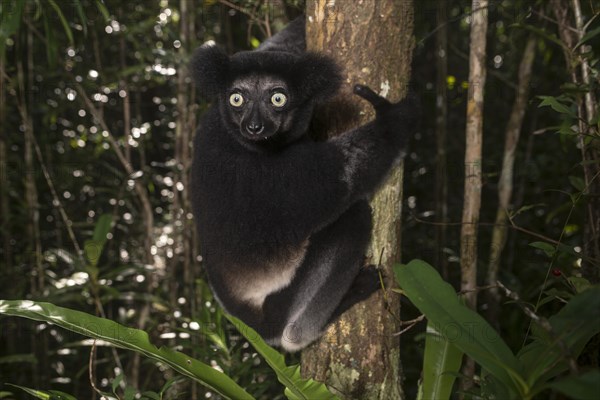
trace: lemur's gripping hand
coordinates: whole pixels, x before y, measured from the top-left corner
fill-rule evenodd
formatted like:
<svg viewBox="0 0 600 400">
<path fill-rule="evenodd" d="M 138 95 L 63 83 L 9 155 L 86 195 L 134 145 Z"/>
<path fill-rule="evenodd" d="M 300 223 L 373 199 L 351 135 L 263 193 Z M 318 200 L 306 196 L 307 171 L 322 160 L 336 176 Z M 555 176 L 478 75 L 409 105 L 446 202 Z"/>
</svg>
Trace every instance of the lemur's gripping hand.
<svg viewBox="0 0 600 400">
<path fill-rule="evenodd" d="M 420 114 L 420 110 L 417 99 L 414 93 L 409 91 L 408 95 L 402 100 L 397 103 L 392 103 L 383 97 L 378 95 L 371 89 L 364 85 L 358 84 L 354 86 L 354 93 L 368 101 L 372 104 L 376 112 L 376 117 L 375 122 L 389 131 L 395 132 L 403 136 L 402 144 L 404 148 L 408 140 L 408 136 L 414 134 L 417 128 L 417 124 Z"/>
<path fill-rule="evenodd" d="M 388 100 L 377 94 L 371 89 L 364 85 L 358 84 L 354 86 L 354 93 L 361 97 L 370 102 L 378 113 L 391 106 L 392 104 Z"/>
</svg>

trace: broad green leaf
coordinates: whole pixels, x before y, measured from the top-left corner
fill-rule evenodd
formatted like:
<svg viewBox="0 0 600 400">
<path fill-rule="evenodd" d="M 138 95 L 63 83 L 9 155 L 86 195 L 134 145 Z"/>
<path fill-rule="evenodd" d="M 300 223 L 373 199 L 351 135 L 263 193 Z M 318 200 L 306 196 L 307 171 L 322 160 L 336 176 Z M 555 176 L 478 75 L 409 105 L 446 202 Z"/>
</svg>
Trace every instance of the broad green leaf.
<svg viewBox="0 0 600 400">
<path fill-rule="evenodd" d="M 229 399 L 254 399 L 247 392 L 226 375 L 201 362 L 181 353 L 166 347 L 158 348 L 151 343 L 146 332 L 137 329 L 129 328 L 107 319 L 101 318 L 85 313 L 53 305 L 49 303 L 13 300 L 0 300 L 0 314 L 22 317 L 50 323 L 91 338 L 103 340 L 121 348 L 132 350 L 168 365 L 181 374 L 201 383 Z"/>
<path fill-rule="evenodd" d="M 533 387 L 535 385 L 535 391 L 542 390 L 542 386 L 548 380 L 563 372 L 568 370 L 568 359 L 557 342 L 560 339 L 572 357 L 577 357 L 591 337 L 600 332 L 600 287 L 593 287 L 574 296 L 558 313 L 547 320 L 552 328 L 552 335 L 540 326 L 534 330 L 536 336 L 534 340 L 520 351 L 518 356 L 525 368 L 528 383 Z"/>
<path fill-rule="evenodd" d="M 593 369 L 580 375 L 570 376 L 549 384 L 548 387 L 567 395 L 570 399 L 579 400 L 597 399 L 600 392 L 600 369 Z"/>
<path fill-rule="evenodd" d="M 315 399 L 324 400 L 334 400 L 339 398 L 331 393 L 324 384 L 311 379 L 306 380 L 300 376 L 300 365 L 290 366 L 286 365 L 283 355 L 273 348 L 264 342 L 258 333 L 238 319 L 230 315 L 225 315 L 234 325 L 238 330 L 253 346 L 277 375 L 278 379 L 285 387 L 285 394 L 289 400 L 311 400 Z"/>
<path fill-rule="evenodd" d="M 425 350 L 423 366 L 423 383 L 421 399 L 431 399 L 442 400 L 449 399 L 452 392 L 452 388 L 457 375 L 458 375 L 462 362 L 463 353 L 446 339 L 430 325 L 428 324 L 426 333 Z"/>
<path fill-rule="evenodd" d="M 505 343 L 496 332 L 480 315 L 461 304 L 452 286 L 444 282 L 436 270 L 428 264 L 420 260 L 414 260 L 406 265 L 395 265 L 394 270 L 396 279 L 407 296 L 416 307 L 428 318 L 429 322 L 445 339 L 472 358 L 507 387 L 513 397 L 522 396 L 529 390 L 522 376 L 522 366 Z"/>
</svg>

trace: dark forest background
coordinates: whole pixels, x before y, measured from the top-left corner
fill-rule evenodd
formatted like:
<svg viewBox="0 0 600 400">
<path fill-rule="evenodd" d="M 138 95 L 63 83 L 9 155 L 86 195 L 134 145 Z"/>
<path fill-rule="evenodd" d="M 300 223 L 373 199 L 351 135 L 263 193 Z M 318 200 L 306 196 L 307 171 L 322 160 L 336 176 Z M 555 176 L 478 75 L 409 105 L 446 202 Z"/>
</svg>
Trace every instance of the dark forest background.
<svg viewBox="0 0 600 400">
<path fill-rule="evenodd" d="M 0 12 L 0 298 L 43 301 L 87 312 L 147 331 L 154 343 L 171 346 L 220 369 L 259 399 L 284 398 L 271 369 L 224 318 L 205 282 L 188 197 L 191 142 L 198 117 L 209 105 L 198 99 L 187 66 L 192 49 L 211 39 L 232 52 L 253 48 L 304 11 L 303 0 L 232 0 L 228 1 L 2 0 Z M 529 318 L 515 302 L 502 297 L 499 309 L 490 309 L 484 288 L 498 206 L 498 191 L 508 122 L 519 87 L 519 68 L 526 49 L 535 51 L 526 101 L 520 106 L 525 115 L 516 149 L 508 234 L 499 261 L 498 280 L 544 316 L 556 312 L 570 295 L 599 280 L 598 225 L 598 158 L 582 154 L 582 145 L 598 148 L 598 115 L 582 133 L 578 118 L 584 93 L 598 93 L 599 3 L 585 0 L 581 2 L 592 83 L 573 82 L 574 60 L 564 57 L 569 47 L 557 21 L 557 1 L 490 1 L 485 93 L 482 203 L 478 243 L 480 296 L 479 311 L 486 315 L 512 349 L 520 349 Z M 402 242 L 402 261 L 420 258 L 436 266 L 444 278 L 460 289 L 460 226 L 463 198 L 466 103 L 469 95 L 468 66 L 471 1 L 447 0 L 443 16 L 437 1 L 429 0 L 414 2 L 415 44 L 412 73 L 423 111 L 421 125 L 405 161 Z M 0 320 L 0 398 L 23 398 L 22 392 L 8 384 L 63 391 L 79 398 L 94 398 L 88 371 L 91 341 L 49 324 L 2 316 Z M 178 398 L 214 398 L 208 389 L 177 378 L 177 373 L 140 356 L 97 343 L 93 380 L 102 391 L 123 390 L 129 394 L 177 388 Z M 407 398 L 414 398 L 422 366 L 424 324 L 418 324 L 402 336 L 402 360 Z M 581 363 L 598 367 L 598 339 L 582 355 Z M 406 305 L 401 319 L 418 318 L 419 312 Z M 438 45 L 442 29 L 448 46 L 441 58 Z M 440 101 L 447 105 L 447 121 L 439 123 Z M 106 240 L 97 241 L 93 233 L 104 233 Z M 445 131 L 445 143 L 439 143 L 440 128 Z M 298 361 L 298 355 L 287 355 L 288 361 Z"/>
</svg>

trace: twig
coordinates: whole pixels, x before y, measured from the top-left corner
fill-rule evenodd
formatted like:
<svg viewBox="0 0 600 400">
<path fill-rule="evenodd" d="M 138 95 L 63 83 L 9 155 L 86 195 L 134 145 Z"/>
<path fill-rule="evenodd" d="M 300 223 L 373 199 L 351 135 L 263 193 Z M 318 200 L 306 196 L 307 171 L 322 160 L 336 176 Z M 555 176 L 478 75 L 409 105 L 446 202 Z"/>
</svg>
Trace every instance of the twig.
<svg viewBox="0 0 600 400">
<path fill-rule="evenodd" d="M 535 321 L 541 328 L 545 330 L 558 346 L 561 352 L 567 361 L 571 373 L 577 374 L 578 370 L 577 363 L 566 343 L 555 333 L 553 327 L 547 319 L 538 315 L 529 307 L 520 301 L 519 295 L 506 287 L 499 281 L 497 281 L 497 286 L 504 291 L 506 296 L 512 300 L 522 309 L 523 313 L 533 321 Z"/>
<path fill-rule="evenodd" d="M 95 381 L 94 375 L 95 369 L 95 364 L 94 362 L 96 358 L 96 339 L 93 339 L 92 345 L 90 349 L 89 364 L 89 369 L 88 373 L 90 384 L 93 390 L 97 393 L 103 398 L 103 394 L 101 390 L 96 386 Z"/>
<path fill-rule="evenodd" d="M 392 334 L 392 336 L 399 336 L 411 329 L 418 323 L 424 320 L 426 315 L 422 314 L 420 316 L 414 319 L 406 321 L 400 321 L 400 326 L 408 325 L 407 327 L 398 332 Z"/>
<path fill-rule="evenodd" d="M 458 293 L 459 295 L 462 294 L 473 292 L 477 292 L 485 290 L 489 290 L 498 288 L 498 286 L 496 285 L 487 285 L 485 286 L 479 286 L 472 289 L 468 289 L 459 291 Z"/>
</svg>

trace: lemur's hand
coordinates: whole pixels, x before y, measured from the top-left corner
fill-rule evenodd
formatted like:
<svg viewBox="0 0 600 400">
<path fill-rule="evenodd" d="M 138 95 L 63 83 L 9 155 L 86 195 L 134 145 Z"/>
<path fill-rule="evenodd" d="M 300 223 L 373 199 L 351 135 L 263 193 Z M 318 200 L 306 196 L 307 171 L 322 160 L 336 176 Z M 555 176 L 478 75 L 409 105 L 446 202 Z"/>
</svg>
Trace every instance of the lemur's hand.
<svg viewBox="0 0 600 400">
<path fill-rule="evenodd" d="M 358 84 L 354 86 L 354 93 L 370 102 L 376 111 L 375 123 L 383 129 L 391 134 L 399 134 L 401 138 L 400 143 L 404 155 L 408 142 L 408 138 L 414 134 L 417 129 L 418 122 L 420 114 L 420 109 L 417 97 L 414 92 L 409 91 L 406 97 L 397 103 L 392 103 L 366 86 Z"/>
<path fill-rule="evenodd" d="M 405 123 L 404 129 L 410 131 L 416 130 L 416 123 L 420 114 L 420 108 L 418 104 L 417 97 L 414 92 L 410 91 L 402 100 L 397 103 L 392 103 L 372 90 L 367 86 L 358 84 L 354 86 L 354 93 L 371 103 L 375 110 L 377 119 L 398 119 Z"/>
</svg>

